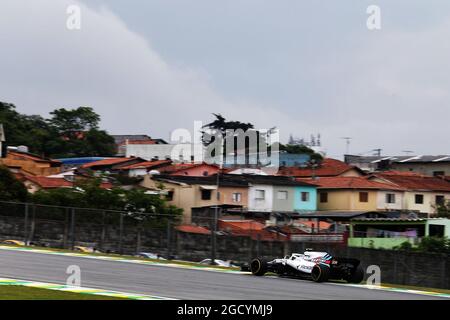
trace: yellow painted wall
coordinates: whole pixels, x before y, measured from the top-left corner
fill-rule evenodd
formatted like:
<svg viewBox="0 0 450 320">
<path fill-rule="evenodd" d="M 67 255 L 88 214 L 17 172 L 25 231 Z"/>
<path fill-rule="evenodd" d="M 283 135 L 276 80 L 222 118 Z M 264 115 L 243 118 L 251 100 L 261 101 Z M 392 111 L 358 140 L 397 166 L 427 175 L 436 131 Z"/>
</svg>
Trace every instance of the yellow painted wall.
<svg viewBox="0 0 450 320">
<path fill-rule="evenodd" d="M 174 191 L 173 201 L 168 201 L 168 204 L 176 206 L 183 209 L 183 219 L 185 223 L 190 223 L 192 214 L 191 208 L 196 207 L 211 206 L 217 204 L 217 190 L 212 190 L 211 196 L 211 200 L 201 200 L 201 190 L 200 185 L 182 185 L 164 182 L 164 186 L 166 190 Z M 219 187 L 220 197 L 219 204 L 229 204 L 247 206 L 248 198 L 248 189 L 245 187 Z M 158 187 L 159 183 L 152 180 L 149 176 L 145 176 L 141 185 L 147 188 L 154 189 Z M 232 202 L 232 193 L 237 192 L 241 193 L 241 202 Z"/>
<path fill-rule="evenodd" d="M 377 210 L 377 191 L 369 190 L 346 190 L 318 189 L 318 195 L 317 200 L 318 210 L 328 210 L 326 211 L 335 210 L 362 211 L 368 211 Z M 359 191 L 364 192 L 368 192 L 368 202 L 359 202 Z M 324 203 L 320 202 L 320 192 L 328 192 L 328 202 Z"/>
</svg>

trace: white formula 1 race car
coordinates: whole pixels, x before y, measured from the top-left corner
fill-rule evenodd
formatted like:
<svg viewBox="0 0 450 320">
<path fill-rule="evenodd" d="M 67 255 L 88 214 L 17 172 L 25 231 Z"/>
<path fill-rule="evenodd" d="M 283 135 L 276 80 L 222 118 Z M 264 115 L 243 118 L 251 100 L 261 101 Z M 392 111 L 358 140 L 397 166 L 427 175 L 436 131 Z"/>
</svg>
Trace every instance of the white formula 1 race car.
<svg viewBox="0 0 450 320">
<path fill-rule="evenodd" d="M 317 252 L 306 250 L 303 254 L 295 253 L 282 259 L 275 259 L 271 261 L 266 261 L 259 258 L 253 259 L 250 264 L 242 268 L 243 271 L 251 271 L 253 275 L 262 276 L 268 272 L 274 273 L 282 276 L 291 277 L 306 278 L 311 279 L 316 282 L 322 282 L 330 280 L 344 280 L 350 283 L 360 283 L 364 277 L 364 271 L 360 264 L 360 260 L 345 258 L 336 258 L 325 252 Z"/>
</svg>

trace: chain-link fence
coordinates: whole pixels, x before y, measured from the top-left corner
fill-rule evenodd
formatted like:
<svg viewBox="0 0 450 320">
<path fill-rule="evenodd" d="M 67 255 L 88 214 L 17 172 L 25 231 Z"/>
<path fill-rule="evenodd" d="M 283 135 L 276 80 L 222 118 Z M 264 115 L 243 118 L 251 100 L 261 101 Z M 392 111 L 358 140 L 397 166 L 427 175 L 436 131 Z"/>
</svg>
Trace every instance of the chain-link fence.
<svg viewBox="0 0 450 320">
<path fill-rule="evenodd" d="M 139 213 L 83 208 L 52 206 L 27 203 L 0 202 L 0 239 L 5 240 L 18 240 L 31 245 L 68 249 L 82 249 L 77 247 L 86 247 L 98 252 L 125 254 L 133 254 L 143 251 L 155 251 L 165 255 L 169 255 L 171 231 L 178 223 L 178 218 L 173 216 L 154 213 Z"/>
<path fill-rule="evenodd" d="M 312 248 L 317 251 L 326 251 L 335 256 L 359 258 L 364 268 L 373 265 L 379 265 L 382 271 L 382 282 L 426 286 L 440 288 L 450 288 L 450 257 L 442 255 L 362 248 L 348 247 L 345 235 L 337 233 L 311 233 L 288 234 L 283 228 L 275 227 L 239 216 L 223 218 L 205 217 L 193 224 L 181 224 L 177 217 L 152 213 L 148 214 L 106 210 L 52 206 L 27 203 L 0 202 L 0 241 L 10 240 L 21 241 L 30 245 L 75 250 L 89 249 L 97 252 L 133 255 L 140 254 L 149 257 L 158 257 L 208 263 L 214 259 L 215 263 L 236 264 L 247 262 L 256 257 L 271 259 Z"/>
<path fill-rule="evenodd" d="M 288 254 L 294 250 L 304 250 L 314 238 L 297 235 L 289 236 L 278 229 L 267 227 L 265 222 L 250 220 L 240 215 L 225 219 L 205 216 L 191 224 L 181 224 L 179 217 L 164 215 L 156 213 L 137 213 L 130 212 L 44 205 L 28 203 L 0 202 L 0 240 L 18 240 L 30 245 L 76 250 L 81 250 L 85 247 L 92 251 L 132 255 L 144 252 L 170 259 L 201 261 L 206 259 L 215 260 L 246 262 L 255 257 L 276 257 Z M 344 239 L 323 238 L 324 235 L 316 235 L 316 242 L 330 241 L 342 246 Z"/>
</svg>

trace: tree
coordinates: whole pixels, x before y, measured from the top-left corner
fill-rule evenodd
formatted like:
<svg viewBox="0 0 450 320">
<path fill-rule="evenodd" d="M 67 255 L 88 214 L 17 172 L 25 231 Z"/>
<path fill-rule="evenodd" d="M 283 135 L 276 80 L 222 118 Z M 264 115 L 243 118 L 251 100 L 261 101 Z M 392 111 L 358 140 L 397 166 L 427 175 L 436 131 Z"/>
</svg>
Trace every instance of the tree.
<svg viewBox="0 0 450 320">
<path fill-rule="evenodd" d="M 109 135 L 106 131 L 94 129 L 91 129 L 85 133 L 85 137 L 84 141 L 85 143 L 81 149 L 79 149 L 78 154 L 81 156 L 110 156 L 114 155 L 116 151 L 116 147 L 115 142 L 113 137 Z"/>
<path fill-rule="evenodd" d="M 15 105 L 8 103 L 0 102 L 0 122 L 4 125 L 6 137 L 8 145 L 13 146 L 25 145 L 29 148 L 30 152 L 43 156 L 56 158 L 61 157 L 108 156 L 114 155 L 116 150 L 114 139 L 105 131 L 99 129 L 100 116 L 90 107 L 81 107 L 69 110 L 62 108 L 55 110 L 49 114 L 53 117 L 46 119 L 37 115 L 24 115 L 17 112 Z"/>
<path fill-rule="evenodd" d="M 287 145 L 280 144 L 280 151 L 286 151 L 287 153 L 294 154 L 304 154 L 309 155 L 311 160 L 315 160 L 317 162 L 321 162 L 323 159 L 322 155 L 321 155 L 310 148 L 304 145 L 296 144 L 285 144 Z"/>
<path fill-rule="evenodd" d="M 28 192 L 25 186 L 13 176 L 9 169 L 3 166 L 0 166 L 0 200 L 5 201 L 18 201 L 22 202 L 26 201 L 28 196 Z"/>
<path fill-rule="evenodd" d="M 432 237 L 425 237 L 423 238 L 422 238 L 419 244 L 418 249 L 419 251 L 433 253 L 445 253 L 450 254 L 450 240 L 446 238 Z"/>
<path fill-rule="evenodd" d="M 40 116 L 34 115 L 29 116 L 18 113 L 15 106 L 9 103 L 0 102 L 0 121 L 4 126 L 7 141 L 8 145 L 18 146 L 23 145 L 29 147 L 30 151 L 39 154 L 46 154 L 48 150 L 49 142 L 52 138 L 51 130 L 45 119 Z"/>
<path fill-rule="evenodd" d="M 410 241 L 405 241 L 403 242 L 398 246 L 393 247 L 394 250 L 406 251 L 410 251 L 414 248 L 413 247 Z"/>
<path fill-rule="evenodd" d="M 267 150 L 271 150 L 271 146 L 267 144 L 266 140 L 267 134 L 254 129 L 254 125 L 250 123 L 245 123 L 238 121 L 227 121 L 221 114 L 213 114 L 216 118 L 214 121 L 203 126 L 207 131 L 202 131 L 202 142 L 206 147 L 218 142 L 215 141 L 216 137 L 222 137 L 223 141 L 223 156 L 224 160 L 227 154 L 235 154 L 239 151 L 244 151 L 247 157 L 251 152 L 259 153 L 262 146 L 266 146 Z M 227 150 L 227 143 L 233 140 L 234 150 Z M 249 139 L 250 134 L 256 137 L 255 141 L 253 141 L 256 145 L 252 145 L 252 141 Z M 215 156 L 214 150 L 211 155 Z M 241 144 L 237 143 L 241 140 Z"/>
<path fill-rule="evenodd" d="M 68 157 L 105 156 L 112 156 L 115 152 L 115 143 L 113 138 L 104 131 L 99 129 L 100 116 L 90 107 L 80 107 L 76 109 L 68 110 L 63 108 L 55 110 L 51 112 L 52 118 L 47 121 L 58 137 L 53 146 L 52 154 L 61 157 Z"/>
<path fill-rule="evenodd" d="M 85 200 L 83 192 L 72 188 L 58 188 L 54 189 L 47 189 L 49 190 L 42 189 L 36 192 L 32 195 L 30 197 L 31 202 L 38 204 L 44 205 L 72 207 L 87 207 L 88 205 Z"/>
<path fill-rule="evenodd" d="M 32 197 L 32 201 L 37 204 L 75 207 L 80 208 L 106 210 L 110 210 L 126 212 L 128 217 L 132 218 L 143 225 L 160 226 L 164 226 L 169 221 L 178 221 L 182 214 L 182 210 L 173 206 L 169 206 L 159 195 L 154 195 L 146 194 L 144 190 L 138 189 L 127 190 L 116 187 L 109 190 L 101 187 L 101 179 L 91 179 L 77 182 L 75 188 L 65 188 L 45 190 L 41 190 L 35 193 Z M 90 212 L 80 216 L 93 221 L 97 220 L 101 217 L 97 214 Z M 115 218 L 119 218 L 116 214 Z"/>
<path fill-rule="evenodd" d="M 445 201 L 445 202 L 440 204 L 436 206 L 437 216 L 443 218 L 450 218 L 450 201 Z"/>
<path fill-rule="evenodd" d="M 98 129 L 98 125 L 100 121 L 100 116 L 90 107 L 78 107 L 80 108 L 69 110 L 63 108 L 57 109 L 49 113 L 53 117 L 48 120 L 49 124 L 55 128 L 61 135 L 67 136 L 71 138 L 76 138 L 80 132 L 88 131 L 94 129 Z"/>
</svg>

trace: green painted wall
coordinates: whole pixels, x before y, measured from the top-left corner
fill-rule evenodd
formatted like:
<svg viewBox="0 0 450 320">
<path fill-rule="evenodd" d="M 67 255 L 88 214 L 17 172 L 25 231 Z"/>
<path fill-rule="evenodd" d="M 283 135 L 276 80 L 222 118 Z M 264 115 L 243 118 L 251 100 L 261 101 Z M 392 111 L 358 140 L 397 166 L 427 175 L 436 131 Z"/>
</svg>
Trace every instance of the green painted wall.
<svg viewBox="0 0 450 320">
<path fill-rule="evenodd" d="M 348 238 L 348 246 L 351 247 L 376 248 L 375 249 L 381 248 L 386 249 L 391 249 L 396 246 L 398 246 L 404 242 L 409 240 L 413 244 L 413 240 L 406 237 L 400 237 L 396 238 Z"/>
<path fill-rule="evenodd" d="M 440 219 L 431 219 L 427 220 L 426 225 L 426 234 L 428 237 L 429 233 L 429 226 L 432 225 L 440 225 L 444 226 L 444 236 L 450 238 L 450 219 L 446 219 L 442 218 Z"/>
</svg>

